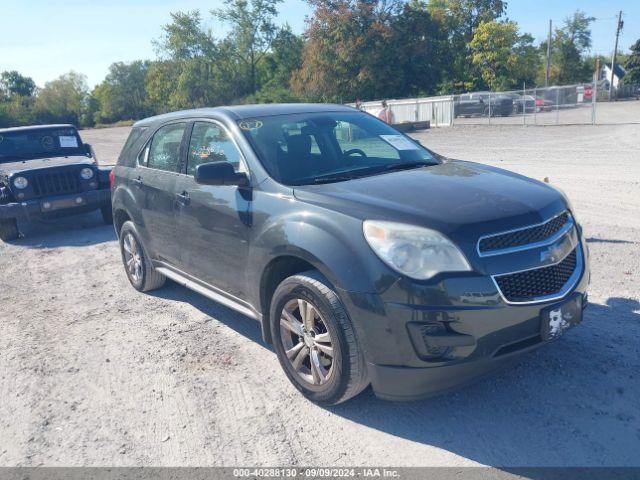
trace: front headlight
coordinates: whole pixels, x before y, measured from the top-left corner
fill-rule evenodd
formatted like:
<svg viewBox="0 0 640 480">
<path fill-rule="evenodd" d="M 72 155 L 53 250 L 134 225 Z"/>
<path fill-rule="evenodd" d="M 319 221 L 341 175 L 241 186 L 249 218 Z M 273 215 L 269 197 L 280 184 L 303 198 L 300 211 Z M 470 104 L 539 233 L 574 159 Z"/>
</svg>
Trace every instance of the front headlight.
<svg viewBox="0 0 640 480">
<path fill-rule="evenodd" d="M 405 275 L 418 280 L 426 280 L 442 272 L 448 272 L 471 271 L 471 267 L 461 251 L 449 240 L 444 236 L 436 231 L 426 228 L 392 222 L 367 220 L 363 222 L 364 237 L 375 253 L 388 265 L 395 270 Z"/>
<path fill-rule="evenodd" d="M 93 170 L 90 168 L 83 168 L 80 172 L 81 178 L 85 180 L 88 180 L 92 178 L 94 174 Z"/>
<path fill-rule="evenodd" d="M 27 188 L 28 184 L 28 180 L 24 177 L 16 177 L 13 181 L 14 186 L 18 189 L 23 189 Z"/>
</svg>

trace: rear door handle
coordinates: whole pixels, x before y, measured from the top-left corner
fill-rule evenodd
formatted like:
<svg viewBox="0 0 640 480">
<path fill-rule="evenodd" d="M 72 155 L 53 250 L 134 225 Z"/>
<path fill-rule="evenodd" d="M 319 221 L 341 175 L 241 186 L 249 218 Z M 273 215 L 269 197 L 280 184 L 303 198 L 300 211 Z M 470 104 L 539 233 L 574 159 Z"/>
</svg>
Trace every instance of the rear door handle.
<svg viewBox="0 0 640 480">
<path fill-rule="evenodd" d="M 180 194 L 177 194 L 177 201 L 182 205 L 186 206 L 190 204 L 190 196 L 188 192 L 184 192 Z"/>
<path fill-rule="evenodd" d="M 143 181 L 141 177 L 139 177 L 132 180 L 132 181 L 135 186 L 140 187 L 143 185 Z"/>
</svg>

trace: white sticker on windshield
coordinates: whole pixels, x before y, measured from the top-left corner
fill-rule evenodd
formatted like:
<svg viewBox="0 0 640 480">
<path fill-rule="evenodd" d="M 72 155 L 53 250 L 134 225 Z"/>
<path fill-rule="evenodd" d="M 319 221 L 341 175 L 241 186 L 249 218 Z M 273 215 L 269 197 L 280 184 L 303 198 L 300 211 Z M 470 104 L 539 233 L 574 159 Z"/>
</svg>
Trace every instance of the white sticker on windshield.
<svg viewBox="0 0 640 480">
<path fill-rule="evenodd" d="M 381 138 L 388 143 L 398 150 L 419 150 L 419 147 L 413 143 L 405 137 L 401 135 L 380 135 L 380 139 Z"/>
<path fill-rule="evenodd" d="M 63 148 L 77 148 L 78 146 L 77 138 L 74 136 L 59 136 L 60 147 Z"/>
</svg>

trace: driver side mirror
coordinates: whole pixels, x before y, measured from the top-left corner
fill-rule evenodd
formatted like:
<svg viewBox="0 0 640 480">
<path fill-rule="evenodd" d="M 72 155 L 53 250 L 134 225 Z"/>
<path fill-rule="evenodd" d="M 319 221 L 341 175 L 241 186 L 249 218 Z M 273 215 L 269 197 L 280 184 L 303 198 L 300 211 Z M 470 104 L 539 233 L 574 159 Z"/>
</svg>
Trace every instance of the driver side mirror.
<svg viewBox="0 0 640 480">
<path fill-rule="evenodd" d="M 91 157 L 95 156 L 93 154 L 93 149 L 91 145 L 87 143 L 84 143 L 83 146 L 85 153 L 87 156 Z"/>
<path fill-rule="evenodd" d="M 244 173 L 236 172 L 234 167 L 230 162 L 224 161 L 218 161 L 203 164 L 196 166 L 194 178 L 196 183 L 204 185 L 235 185 L 241 187 L 249 185 L 249 177 Z"/>
</svg>

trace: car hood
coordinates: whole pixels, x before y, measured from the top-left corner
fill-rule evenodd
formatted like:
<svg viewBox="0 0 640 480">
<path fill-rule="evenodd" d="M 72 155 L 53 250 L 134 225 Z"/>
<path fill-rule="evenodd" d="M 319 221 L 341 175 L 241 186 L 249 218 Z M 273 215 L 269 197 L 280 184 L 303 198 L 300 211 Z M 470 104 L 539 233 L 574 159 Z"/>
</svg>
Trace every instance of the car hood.
<svg viewBox="0 0 640 480">
<path fill-rule="evenodd" d="M 475 243 L 479 236 L 539 223 L 567 208 L 563 196 L 555 189 L 541 182 L 501 169 L 471 162 L 447 161 L 438 165 L 362 178 L 339 183 L 295 187 L 294 194 L 299 200 L 338 211 L 359 218 L 403 222 L 435 229 L 460 242 Z"/>
<path fill-rule="evenodd" d="M 67 157 L 57 157 L 34 159 L 18 160 L 0 163 L 0 173 L 8 175 L 14 173 L 47 168 L 60 166 L 79 165 L 94 165 L 95 161 L 85 156 L 71 156 Z"/>
</svg>

